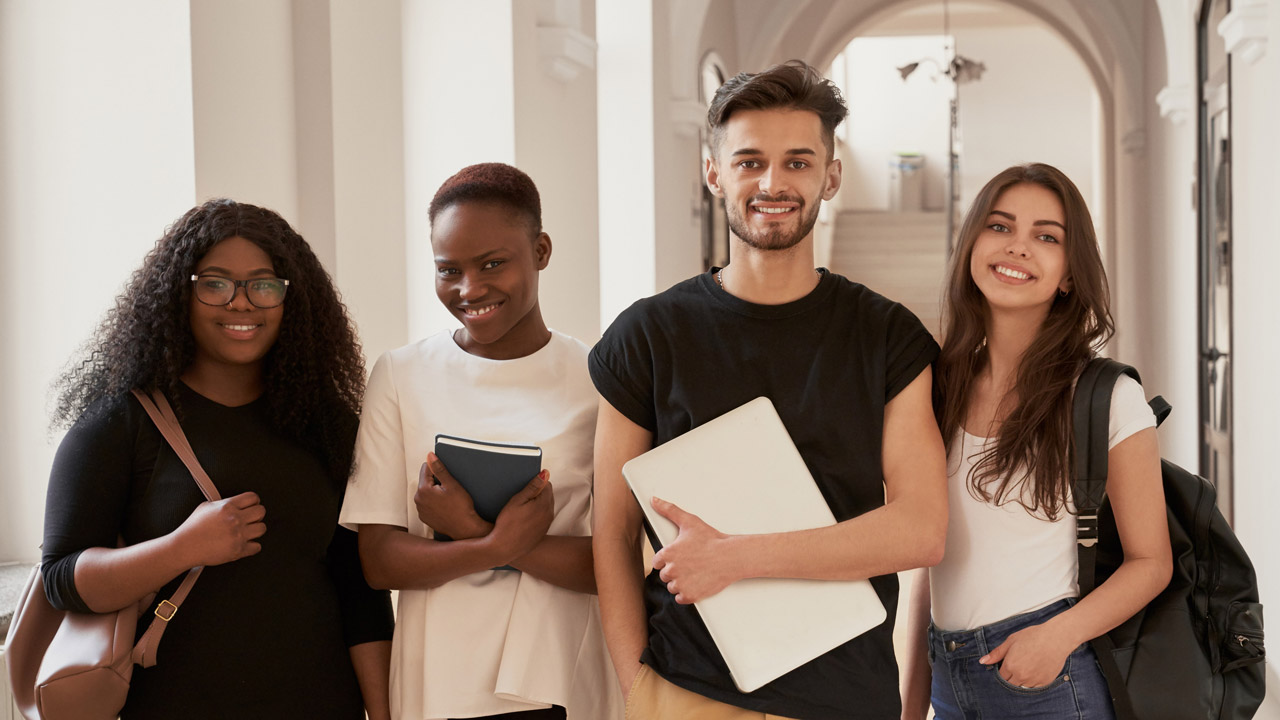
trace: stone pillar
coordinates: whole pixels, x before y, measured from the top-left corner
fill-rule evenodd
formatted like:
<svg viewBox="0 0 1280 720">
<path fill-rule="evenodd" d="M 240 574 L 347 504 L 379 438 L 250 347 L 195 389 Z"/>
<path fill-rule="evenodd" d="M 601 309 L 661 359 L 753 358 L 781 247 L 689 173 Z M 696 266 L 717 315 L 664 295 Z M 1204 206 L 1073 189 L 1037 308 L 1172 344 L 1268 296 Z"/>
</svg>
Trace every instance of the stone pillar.
<svg viewBox="0 0 1280 720">
<path fill-rule="evenodd" d="M 655 292 L 656 254 L 655 97 L 655 60 L 659 49 L 655 47 L 655 3 L 663 0 L 638 0 L 622 3 L 600 3 L 597 8 L 598 68 L 598 145 L 601 231 L 599 303 L 602 329 L 634 300 Z"/>
</svg>

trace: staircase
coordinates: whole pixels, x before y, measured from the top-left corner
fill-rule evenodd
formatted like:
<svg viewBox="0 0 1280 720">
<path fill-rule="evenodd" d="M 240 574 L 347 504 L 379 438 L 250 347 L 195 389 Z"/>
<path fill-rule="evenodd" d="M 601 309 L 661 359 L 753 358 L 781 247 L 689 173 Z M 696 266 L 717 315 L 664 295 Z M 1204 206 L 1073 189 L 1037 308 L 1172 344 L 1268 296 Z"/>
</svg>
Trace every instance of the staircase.
<svg viewBox="0 0 1280 720">
<path fill-rule="evenodd" d="M 946 262 L 945 251 L 946 221 L 943 212 L 884 212 L 842 211 L 836 216 L 830 269 L 904 305 L 914 313 L 935 337 L 940 339 L 940 302 Z"/>
</svg>

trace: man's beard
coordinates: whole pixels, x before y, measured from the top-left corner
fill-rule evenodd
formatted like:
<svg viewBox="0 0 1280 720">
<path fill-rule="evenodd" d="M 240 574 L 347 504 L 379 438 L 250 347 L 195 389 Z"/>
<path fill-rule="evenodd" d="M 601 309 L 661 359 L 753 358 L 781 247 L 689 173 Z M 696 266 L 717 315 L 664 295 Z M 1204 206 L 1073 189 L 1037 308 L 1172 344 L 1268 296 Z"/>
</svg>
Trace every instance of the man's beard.
<svg viewBox="0 0 1280 720">
<path fill-rule="evenodd" d="M 802 199 L 783 196 L 772 198 L 765 196 L 752 197 L 746 204 L 748 208 L 752 202 L 796 202 L 800 204 L 796 211 L 801 215 L 794 231 L 788 231 L 784 226 L 764 231 L 753 231 L 739 211 L 738 206 L 725 202 L 728 226 L 733 234 L 751 247 L 760 250 L 773 251 L 790 249 L 811 233 L 817 221 L 821 201 L 817 200 L 807 215 L 804 214 L 808 205 Z"/>
</svg>

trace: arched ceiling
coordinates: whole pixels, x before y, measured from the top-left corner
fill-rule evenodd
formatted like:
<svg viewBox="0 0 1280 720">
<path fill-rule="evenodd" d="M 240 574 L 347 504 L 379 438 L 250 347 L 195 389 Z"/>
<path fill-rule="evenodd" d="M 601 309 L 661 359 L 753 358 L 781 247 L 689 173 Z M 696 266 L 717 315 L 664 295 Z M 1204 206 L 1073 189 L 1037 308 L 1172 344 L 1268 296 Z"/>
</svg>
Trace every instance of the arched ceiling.
<svg viewBox="0 0 1280 720">
<path fill-rule="evenodd" d="M 730 68 L 730 73 L 755 70 L 796 56 L 824 66 L 853 38 L 897 16 L 912 13 L 923 15 L 933 7 L 941 18 L 941 0 L 727 0 L 704 0 L 681 12 L 679 3 L 672 3 L 672 28 L 680 27 L 680 37 L 672 37 L 676 57 L 700 58 L 709 47 L 680 48 L 682 44 L 704 36 L 703 27 L 710 17 L 731 15 L 737 47 L 728 55 L 738 58 L 740 67 Z M 953 22 L 962 22 L 994 7 L 1013 7 L 1030 14 L 1052 29 L 1077 51 L 1096 81 L 1103 102 L 1115 107 L 1123 123 L 1142 121 L 1143 23 L 1158 21 L 1160 9 L 1154 0 L 954 0 L 950 4 Z M 698 68 L 693 61 L 678 71 L 693 78 Z M 688 94 L 684 82 L 672 89 L 678 98 Z M 1161 5 L 1188 2 L 1184 0 L 1160 0 Z M 1122 134 L 1130 128 L 1117 128 Z"/>
</svg>

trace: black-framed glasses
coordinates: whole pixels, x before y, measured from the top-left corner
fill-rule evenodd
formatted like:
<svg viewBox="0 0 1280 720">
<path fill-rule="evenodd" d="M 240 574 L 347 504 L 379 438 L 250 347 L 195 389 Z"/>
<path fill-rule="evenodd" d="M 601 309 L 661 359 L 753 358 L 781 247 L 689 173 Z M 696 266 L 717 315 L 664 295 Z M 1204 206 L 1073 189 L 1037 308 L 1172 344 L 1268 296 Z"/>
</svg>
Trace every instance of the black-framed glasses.
<svg viewBox="0 0 1280 720">
<path fill-rule="evenodd" d="M 289 283 L 286 279 L 271 277 L 254 278 L 246 280 L 236 280 L 218 275 L 206 274 L 192 274 L 191 279 L 194 285 L 195 296 L 203 304 L 214 306 L 225 306 L 233 301 L 239 288 L 244 286 L 246 296 L 250 303 L 256 307 L 266 309 L 277 307 L 283 303 Z"/>
</svg>

